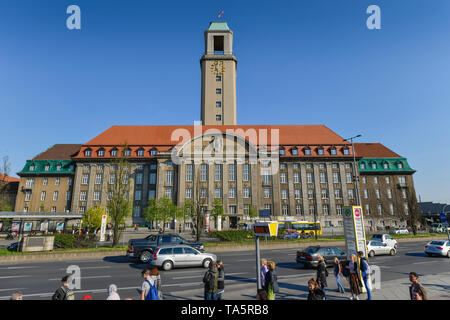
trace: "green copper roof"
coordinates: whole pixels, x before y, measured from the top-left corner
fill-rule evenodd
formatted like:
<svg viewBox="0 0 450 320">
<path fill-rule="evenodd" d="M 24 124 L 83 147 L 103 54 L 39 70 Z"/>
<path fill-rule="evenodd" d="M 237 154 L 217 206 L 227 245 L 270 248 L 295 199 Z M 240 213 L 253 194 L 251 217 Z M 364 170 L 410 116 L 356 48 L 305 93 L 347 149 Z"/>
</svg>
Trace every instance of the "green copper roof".
<svg viewBox="0 0 450 320">
<path fill-rule="evenodd" d="M 393 172 L 391 171 L 399 172 L 397 171 L 410 172 L 415 171 L 409 165 L 406 158 L 363 158 L 359 160 L 359 170 L 361 173 L 380 172 Z"/>
<path fill-rule="evenodd" d="M 210 22 L 210 27 L 209 25 L 208 31 L 230 31 L 229 26 L 228 28 L 227 22 Z"/>
<path fill-rule="evenodd" d="M 19 176 L 29 174 L 74 174 L 75 166 L 72 160 L 27 160 L 25 165 L 23 169 L 18 174 Z"/>
</svg>

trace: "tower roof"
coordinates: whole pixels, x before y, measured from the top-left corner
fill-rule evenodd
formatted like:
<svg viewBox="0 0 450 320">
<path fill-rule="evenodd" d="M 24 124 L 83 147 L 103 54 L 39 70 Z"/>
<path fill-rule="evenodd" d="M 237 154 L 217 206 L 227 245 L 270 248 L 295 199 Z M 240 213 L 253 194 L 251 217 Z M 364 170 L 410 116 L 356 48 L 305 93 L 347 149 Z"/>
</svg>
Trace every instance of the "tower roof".
<svg viewBox="0 0 450 320">
<path fill-rule="evenodd" d="M 214 22 L 210 22 L 210 27 L 209 25 L 208 31 L 230 31 L 229 26 L 228 28 L 227 22 L 223 22 L 213 21 Z"/>
</svg>

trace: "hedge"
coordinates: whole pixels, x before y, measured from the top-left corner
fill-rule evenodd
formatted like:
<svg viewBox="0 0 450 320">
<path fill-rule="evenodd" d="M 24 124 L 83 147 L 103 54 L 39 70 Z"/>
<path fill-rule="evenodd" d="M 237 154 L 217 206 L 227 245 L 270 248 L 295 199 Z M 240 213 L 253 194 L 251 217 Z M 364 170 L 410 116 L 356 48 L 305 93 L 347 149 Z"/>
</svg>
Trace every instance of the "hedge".
<svg viewBox="0 0 450 320">
<path fill-rule="evenodd" d="M 254 235 L 253 231 L 241 230 L 228 230 L 224 231 L 213 231 L 209 234 L 210 236 L 218 239 L 224 241 L 232 241 L 241 242 L 245 240 L 252 239 L 254 239 Z"/>
</svg>

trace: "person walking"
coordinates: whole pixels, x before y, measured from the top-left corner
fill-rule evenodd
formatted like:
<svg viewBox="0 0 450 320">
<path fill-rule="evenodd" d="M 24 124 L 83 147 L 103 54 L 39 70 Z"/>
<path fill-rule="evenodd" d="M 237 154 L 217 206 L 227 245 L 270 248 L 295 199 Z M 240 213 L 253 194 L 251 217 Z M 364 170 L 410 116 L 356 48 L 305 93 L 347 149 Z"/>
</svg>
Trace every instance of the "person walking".
<svg viewBox="0 0 450 320">
<path fill-rule="evenodd" d="M 341 280 L 342 270 L 342 266 L 338 258 L 336 257 L 335 256 L 334 263 L 334 274 L 338 288 L 336 292 L 345 293 L 345 290 L 340 280 Z"/>
<path fill-rule="evenodd" d="M 158 300 L 158 295 L 155 282 L 153 278 L 152 280 L 151 273 L 151 269 L 147 268 L 142 271 L 142 277 L 144 278 L 144 282 L 142 283 L 141 290 L 141 295 L 140 299 L 143 300 Z"/>
<path fill-rule="evenodd" d="M 222 260 L 218 260 L 217 262 L 218 274 L 218 287 L 217 300 L 222 300 L 222 296 L 224 292 L 224 286 L 225 274 Z"/>
<path fill-rule="evenodd" d="M 265 283 L 264 288 L 267 293 L 268 297 L 268 300 L 275 300 L 275 296 L 279 291 L 277 279 L 277 275 L 275 269 L 275 262 L 271 261 L 267 262 L 268 267 L 268 271 L 265 276 Z"/>
<path fill-rule="evenodd" d="M 56 290 L 52 297 L 52 300 L 74 300 L 74 292 L 69 289 L 68 284 L 69 275 L 67 275 L 62 278 L 61 283 L 61 287 Z"/>
<path fill-rule="evenodd" d="M 261 259 L 260 279 L 261 283 L 261 287 L 264 288 L 265 284 L 265 277 L 269 269 L 268 268 L 267 264 L 267 260 L 263 258 L 264 259 Z"/>
<path fill-rule="evenodd" d="M 11 296 L 10 300 L 23 300 L 23 295 L 21 291 L 20 291 L 13 293 Z"/>
<path fill-rule="evenodd" d="M 218 286 L 218 274 L 219 274 L 216 263 L 212 260 L 209 265 L 209 269 L 208 270 L 205 274 L 203 279 L 204 287 L 204 296 L 205 300 L 216 300 L 217 298 Z"/>
<path fill-rule="evenodd" d="M 410 296 L 411 300 L 428 300 L 428 295 L 426 290 L 424 286 L 418 281 L 419 277 L 417 273 L 415 272 L 410 272 L 409 275 L 409 279 L 411 283 L 411 285 L 409 288 Z"/>
<path fill-rule="evenodd" d="M 367 300 L 372 300 L 371 288 L 370 283 L 370 277 L 369 279 L 370 273 L 370 267 L 367 261 L 364 256 L 364 253 L 361 251 L 358 252 L 359 262 L 359 269 L 361 273 L 362 280 L 366 289 L 368 297 Z"/>
<path fill-rule="evenodd" d="M 359 299 L 358 295 L 362 292 L 360 292 L 360 282 L 359 278 L 357 274 L 358 270 L 358 266 L 357 259 L 356 255 L 352 254 L 350 258 L 350 262 L 346 268 L 348 268 L 350 272 L 349 278 L 350 286 L 350 290 L 352 295 L 350 299 L 353 300 L 359 300 Z"/>
<path fill-rule="evenodd" d="M 313 278 L 308 281 L 308 287 L 309 291 L 308 295 L 307 300 L 325 300 L 325 293 L 320 289 L 319 285 L 315 279 Z"/>
<path fill-rule="evenodd" d="M 108 288 L 108 296 L 106 300 L 120 300 L 120 296 L 118 295 L 117 290 L 118 290 L 116 285 L 115 284 L 111 284 Z"/>
<path fill-rule="evenodd" d="M 324 260 L 323 256 L 318 255 L 318 260 L 317 273 L 316 280 L 320 288 L 324 293 L 325 295 L 325 289 L 327 286 L 327 280 L 328 272 Z"/>
<path fill-rule="evenodd" d="M 154 281 L 156 285 L 156 288 L 158 292 L 158 300 L 163 300 L 162 289 L 161 281 L 161 277 L 156 267 L 153 267 L 151 271 L 151 277 Z"/>
</svg>

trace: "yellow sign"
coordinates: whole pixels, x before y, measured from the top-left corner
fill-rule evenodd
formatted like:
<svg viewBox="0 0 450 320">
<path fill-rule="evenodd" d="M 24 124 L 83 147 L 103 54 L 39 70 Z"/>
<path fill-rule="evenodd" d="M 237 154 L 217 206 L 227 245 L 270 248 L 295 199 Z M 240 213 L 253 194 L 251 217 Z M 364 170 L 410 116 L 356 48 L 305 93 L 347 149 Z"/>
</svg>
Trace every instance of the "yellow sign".
<svg viewBox="0 0 450 320">
<path fill-rule="evenodd" d="M 277 236 L 278 228 L 278 223 L 274 223 L 270 222 L 267 223 L 265 222 L 254 223 L 253 227 L 255 235 L 256 236 Z"/>
</svg>

